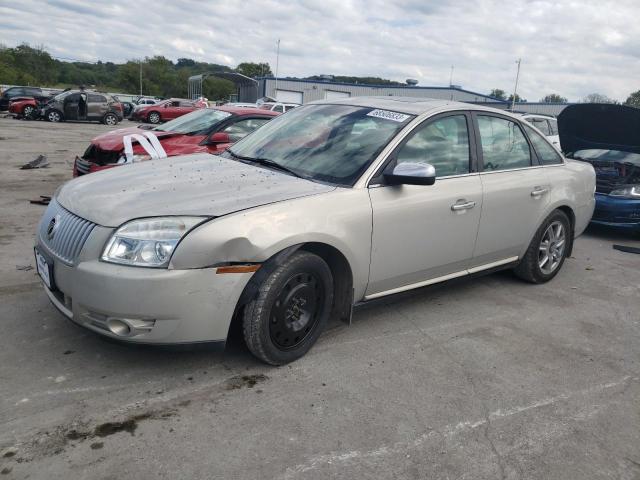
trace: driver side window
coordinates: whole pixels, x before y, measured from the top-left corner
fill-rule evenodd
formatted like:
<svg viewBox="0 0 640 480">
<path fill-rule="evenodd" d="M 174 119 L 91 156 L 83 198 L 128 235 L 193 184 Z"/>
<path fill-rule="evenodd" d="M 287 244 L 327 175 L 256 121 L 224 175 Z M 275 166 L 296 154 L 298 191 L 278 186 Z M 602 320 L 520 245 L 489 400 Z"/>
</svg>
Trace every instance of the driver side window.
<svg viewBox="0 0 640 480">
<path fill-rule="evenodd" d="M 466 116 L 461 114 L 437 119 L 419 127 L 397 153 L 397 163 L 408 162 L 428 163 L 434 166 L 437 177 L 465 174 L 470 172 L 470 150 L 469 137 Z"/>
</svg>

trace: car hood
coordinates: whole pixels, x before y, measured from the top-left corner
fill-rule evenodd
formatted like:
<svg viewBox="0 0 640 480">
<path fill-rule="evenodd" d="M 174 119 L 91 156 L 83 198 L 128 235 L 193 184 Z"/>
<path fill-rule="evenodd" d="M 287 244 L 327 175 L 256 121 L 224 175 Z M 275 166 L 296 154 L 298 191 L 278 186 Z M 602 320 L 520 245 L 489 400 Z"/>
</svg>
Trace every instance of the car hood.
<svg viewBox="0 0 640 480">
<path fill-rule="evenodd" d="M 66 183 L 57 194 L 56 199 L 64 208 L 81 217 L 103 226 L 116 227 L 131 219 L 146 217 L 172 215 L 219 216 L 246 209 L 280 201 L 332 191 L 335 187 L 306 180 L 268 169 L 208 154 L 194 154 L 132 164 L 79 177 Z"/>
<path fill-rule="evenodd" d="M 109 151 L 120 151 L 124 149 L 123 138 L 125 135 L 138 134 L 142 134 L 146 132 L 150 132 L 159 138 L 164 138 L 170 136 L 177 135 L 177 133 L 156 131 L 138 127 L 129 127 L 127 128 L 117 129 L 101 135 L 92 139 L 91 143 L 95 145 L 102 150 Z"/>
<path fill-rule="evenodd" d="M 563 152 L 569 154 L 580 150 L 601 149 L 640 153 L 640 109 L 621 105 L 603 104 L 577 104 L 566 107 L 558 116 L 558 126 L 560 141 Z"/>
</svg>

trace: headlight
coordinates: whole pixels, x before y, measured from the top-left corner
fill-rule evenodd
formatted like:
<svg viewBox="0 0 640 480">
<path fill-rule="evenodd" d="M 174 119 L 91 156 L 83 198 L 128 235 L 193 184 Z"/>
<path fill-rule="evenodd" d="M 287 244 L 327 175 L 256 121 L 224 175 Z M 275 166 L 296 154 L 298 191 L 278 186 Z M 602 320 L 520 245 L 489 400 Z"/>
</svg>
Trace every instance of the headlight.
<svg viewBox="0 0 640 480">
<path fill-rule="evenodd" d="M 157 217 L 130 221 L 119 228 L 111 237 L 105 247 L 101 257 L 103 261 L 127 265 L 160 268 L 166 268 L 177 244 L 188 231 L 196 225 L 204 221 L 205 217 Z"/>
<path fill-rule="evenodd" d="M 610 193 L 611 196 L 617 196 L 632 199 L 640 199 L 640 185 L 632 185 L 612 190 Z"/>
<path fill-rule="evenodd" d="M 131 162 L 127 162 L 127 160 L 126 156 L 122 155 L 118 160 L 117 164 L 133 163 L 150 160 L 151 156 L 150 155 L 142 154 L 135 154 L 132 156 L 132 160 Z"/>
</svg>

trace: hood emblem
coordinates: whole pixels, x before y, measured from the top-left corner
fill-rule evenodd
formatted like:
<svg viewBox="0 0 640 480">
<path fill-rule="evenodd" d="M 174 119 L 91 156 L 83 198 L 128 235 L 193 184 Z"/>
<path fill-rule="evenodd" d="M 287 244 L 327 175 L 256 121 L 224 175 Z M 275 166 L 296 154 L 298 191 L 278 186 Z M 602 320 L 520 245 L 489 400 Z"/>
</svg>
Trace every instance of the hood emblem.
<svg viewBox="0 0 640 480">
<path fill-rule="evenodd" d="M 48 225 L 46 233 L 47 235 L 47 239 L 51 241 L 54 237 L 56 232 L 59 227 L 60 223 L 60 215 L 57 215 L 51 219 Z"/>
</svg>

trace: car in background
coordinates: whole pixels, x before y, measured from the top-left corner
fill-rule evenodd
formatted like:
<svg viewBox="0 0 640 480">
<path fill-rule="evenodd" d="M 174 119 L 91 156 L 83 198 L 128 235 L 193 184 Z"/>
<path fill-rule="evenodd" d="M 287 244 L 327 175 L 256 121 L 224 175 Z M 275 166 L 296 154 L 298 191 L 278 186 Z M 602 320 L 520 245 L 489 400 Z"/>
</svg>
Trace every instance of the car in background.
<svg viewBox="0 0 640 480">
<path fill-rule="evenodd" d="M 191 112 L 199 108 L 203 108 L 203 105 L 194 100 L 189 100 L 183 99 L 173 98 L 149 105 L 136 106 L 129 119 L 133 121 L 138 121 L 156 124 L 174 119 Z"/>
<path fill-rule="evenodd" d="M 591 165 L 565 159 L 540 132 L 518 117 L 484 106 L 447 101 L 396 97 L 355 97 L 342 100 L 327 100 L 302 106 L 274 119 L 218 156 L 198 154 L 136 164 L 72 180 L 59 188 L 40 221 L 35 246 L 37 269 L 49 299 L 68 319 L 100 335 L 136 344 L 180 344 L 209 342 L 223 348 L 234 319 L 252 353 L 267 364 L 282 365 L 300 358 L 313 346 L 330 320 L 350 321 L 353 305 L 456 278 L 510 268 L 523 280 L 538 284 L 551 281 L 571 254 L 575 237 L 581 235 L 593 213 L 595 176 Z"/>
<path fill-rule="evenodd" d="M 159 99 L 148 97 L 138 97 L 134 100 L 134 104 L 143 106 L 144 105 L 153 105 L 159 102 L 161 100 Z"/>
<path fill-rule="evenodd" d="M 117 166 L 151 159 L 151 155 L 145 149 L 138 140 L 132 141 L 132 159 L 127 159 L 124 150 L 124 138 L 129 135 L 142 134 L 154 134 L 167 156 L 181 155 L 195 153 L 220 153 L 232 144 L 250 133 L 279 114 L 276 112 L 254 109 L 222 106 L 213 108 L 199 109 L 167 123 L 153 127 L 146 125 L 115 130 L 94 138 L 82 157 L 75 157 L 73 177 Z"/>
<path fill-rule="evenodd" d="M 223 105 L 230 107 L 254 108 L 258 108 L 258 106 L 256 103 L 240 102 L 228 102 Z"/>
<path fill-rule="evenodd" d="M 23 97 L 30 97 L 36 99 L 36 100 L 49 98 L 39 87 L 19 86 L 15 87 L 10 87 L 3 91 L 0 97 L 0 111 L 5 111 L 9 109 L 9 104 L 12 99 Z"/>
<path fill-rule="evenodd" d="M 556 118 L 551 116 L 536 114 L 525 114 L 521 117 L 542 132 L 556 148 L 560 149 L 560 144 L 558 132 L 558 123 Z"/>
<path fill-rule="evenodd" d="M 261 109 L 279 112 L 280 113 L 284 113 L 292 109 L 301 106 L 298 104 L 291 103 L 271 102 L 265 102 L 261 104 L 260 103 L 259 108 Z"/>
<path fill-rule="evenodd" d="M 15 97 L 10 100 L 8 111 L 17 118 L 33 119 L 37 119 L 39 114 L 39 110 L 41 107 L 41 102 L 32 97 Z"/>
<path fill-rule="evenodd" d="M 595 198 L 596 202 L 592 223 L 602 225 L 632 232 L 640 232 L 640 109 L 627 106 L 608 104 L 575 104 L 565 108 L 558 117 L 558 123 L 561 146 L 567 157 L 589 163 L 594 167 L 596 174 Z"/>
<path fill-rule="evenodd" d="M 136 106 L 136 104 L 132 103 L 133 102 L 123 100 L 118 96 L 114 95 L 114 99 L 122 104 L 123 112 L 123 117 L 125 118 L 129 118 L 129 117 L 133 111 Z"/>
<path fill-rule="evenodd" d="M 70 121 L 99 122 L 112 126 L 123 120 L 123 109 L 122 104 L 113 97 L 107 93 L 84 90 L 68 90 L 55 96 L 49 100 L 40 108 L 39 115 L 46 120 L 52 122 Z"/>
</svg>

